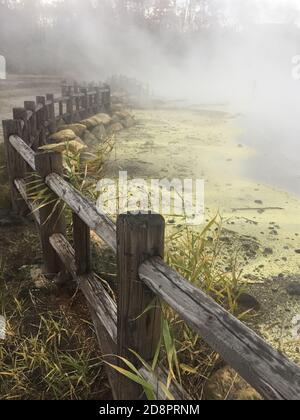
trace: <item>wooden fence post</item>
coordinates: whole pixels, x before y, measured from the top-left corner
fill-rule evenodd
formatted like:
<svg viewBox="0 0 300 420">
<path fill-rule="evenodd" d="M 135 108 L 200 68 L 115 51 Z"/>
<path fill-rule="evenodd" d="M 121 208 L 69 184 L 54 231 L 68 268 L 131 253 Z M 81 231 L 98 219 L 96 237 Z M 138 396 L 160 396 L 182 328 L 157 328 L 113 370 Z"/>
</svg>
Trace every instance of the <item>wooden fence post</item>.
<svg viewBox="0 0 300 420">
<path fill-rule="evenodd" d="M 138 369 L 141 365 L 129 349 L 133 350 L 148 362 L 153 360 L 161 336 L 161 310 L 159 300 L 141 281 L 138 274 L 138 270 L 141 264 L 150 257 L 157 256 L 163 257 L 164 251 L 164 237 L 165 223 L 163 217 L 157 214 L 128 213 L 119 216 L 117 223 L 117 249 L 118 283 L 118 355 L 124 357 L 133 363 Z M 118 394 L 119 400 L 136 400 L 144 397 L 142 388 L 121 374 L 119 378 Z"/>
<path fill-rule="evenodd" d="M 34 150 L 37 140 L 37 127 L 36 108 L 36 103 L 33 101 L 25 101 L 24 104 L 24 108 L 28 111 L 32 112 L 32 114 L 30 118 L 28 123 L 29 135 L 30 139 L 29 141 L 29 145 L 33 147 Z"/>
<path fill-rule="evenodd" d="M 22 125 L 21 133 L 20 137 L 21 137 L 23 141 L 27 144 L 29 144 L 30 141 L 29 128 L 27 117 L 27 112 L 25 108 L 13 108 L 13 119 L 16 120 L 21 120 L 21 127 Z"/>
<path fill-rule="evenodd" d="M 90 254 L 90 228 L 74 213 L 72 214 L 73 220 L 73 237 L 75 253 L 75 257 L 77 270 L 77 274 L 81 275 L 89 273 L 91 269 Z"/>
<path fill-rule="evenodd" d="M 89 116 L 88 107 L 89 102 L 88 93 L 88 89 L 84 87 L 83 86 L 80 90 L 81 92 L 84 96 L 82 98 L 82 108 L 83 106 L 82 114 L 82 118 L 87 118 Z"/>
<path fill-rule="evenodd" d="M 56 123 L 55 112 L 54 95 L 52 94 L 46 94 L 46 99 L 48 102 L 47 106 L 48 110 L 48 121 L 49 123 L 48 128 L 51 134 L 55 133 L 56 131 Z"/>
<path fill-rule="evenodd" d="M 36 99 L 36 104 L 40 106 L 42 106 L 42 108 L 37 111 L 37 127 L 39 135 L 39 137 L 37 147 L 45 145 L 46 141 L 45 120 L 46 122 L 46 98 L 43 96 L 37 96 Z"/>
<path fill-rule="evenodd" d="M 73 114 L 74 110 L 74 101 L 73 92 L 73 88 L 70 86 L 68 89 L 67 109 L 67 111 L 68 117 L 67 115 L 68 123 L 73 123 L 74 118 Z"/>
<path fill-rule="evenodd" d="M 2 122 L 3 126 L 4 143 L 6 155 L 7 169 L 9 179 L 11 195 L 12 208 L 16 213 L 21 215 L 25 214 L 27 210 L 27 206 L 21 197 L 16 188 L 14 182 L 16 179 L 20 179 L 25 178 L 26 174 L 26 163 L 16 150 L 12 147 L 9 141 L 9 137 L 12 135 L 17 135 L 21 137 L 22 133 L 22 124 L 20 120 L 6 120 Z"/>
<path fill-rule="evenodd" d="M 40 237 L 43 254 L 45 275 L 46 274 L 50 276 L 54 275 L 64 270 L 64 268 L 59 258 L 50 243 L 49 239 L 53 234 L 58 233 L 65 235 L 66 233 L 65 221 L 63 213 L 63 203 L 55 200 L 54 196 L 49 200 L 49 204 L 43 207 L 39 210 L 40 216 Z M 35 156 L 35 161 L 36 171 L 43 179 L 52 173 L 56 173 L 62 175 L 63 169 L 62 154 L 52 151 L 48 152 L 37 153 Z"/>
</svg>

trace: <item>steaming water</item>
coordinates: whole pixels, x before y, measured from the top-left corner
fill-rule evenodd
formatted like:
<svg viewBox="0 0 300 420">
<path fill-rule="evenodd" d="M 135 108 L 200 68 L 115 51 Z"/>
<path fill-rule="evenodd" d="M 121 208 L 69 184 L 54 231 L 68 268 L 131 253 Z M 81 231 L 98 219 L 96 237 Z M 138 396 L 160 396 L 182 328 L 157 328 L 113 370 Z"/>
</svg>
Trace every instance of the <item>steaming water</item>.
<svg viewBox="0 0 300 420">
<path fill-rule="evenodd" d="M 299 150 L 300 134 L 298 130 L 294 130 L 292 124 L 289 125 L 290 121 L 285 121 L 284 125 L 281 121 L 272 120 L 272 126 L 269 126 L 264 118 L 252 117 L 248 118 L 245 116 L 239 119 L 241 124 L 245 127 L 240 142 L 247 144 L 256 149 L 257 153 L 247 161 L 243 170 L 245 175 L 263 182 L 300 195 L 300 155 Z"/>
</svg>

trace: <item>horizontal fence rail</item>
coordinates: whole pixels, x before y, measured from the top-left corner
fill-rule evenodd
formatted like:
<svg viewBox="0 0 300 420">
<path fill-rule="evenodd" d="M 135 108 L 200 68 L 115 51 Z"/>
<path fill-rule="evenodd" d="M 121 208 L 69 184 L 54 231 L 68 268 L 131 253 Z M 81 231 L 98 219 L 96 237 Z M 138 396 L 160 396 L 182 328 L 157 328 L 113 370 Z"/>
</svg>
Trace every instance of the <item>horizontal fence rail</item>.
<svg viewBox="0 0 300 420">
<path fill-rule="evenodd" d="M 39 97 L 37 107 L 34 103 L 27 103 L 26 119 L 21 111 L 15 111 L 14 115 L 22 118 L 3 122 L 7 159 L 7 164 L 14 206 L 19 213 L 24 212 L 24 205 L 33 213 L 40 236 L 46 273 L 54 275 L 66 269 L 72 276 L 85 297 L 91 314 L 102 353 L 108 356 L 106 361 L 123 366 L 116 356 L 125 357 L 132 362 L 137 362 L 129 348 L 135 351 L 149 363 L 155 354 L 161 333 L 161 309 L 160 300 L 165 302 L 233 368 L 266 399 L 287 400 L 300 400 L 300 368 L 274 349 L 261 338 L 200 290 L 194 286 L 163 261 L 165 224 L 162 217 L 155 214 L 130 213 L 119 216 L 116 225 L 89 200 L 73 187 L 64 177 L 61 154 L 56 152 L 37 152 L 32 145 L 44 141 L 45 130 L 56 122 L 57 117 L 53 108 L 54 103 L 59 103 L 59 118 L 63 115 L 67 118 L 83 108 L 85 112 L 97 112 L 100 103 L 110 108 L 110 91 L 108 87 L 101 91 L 99 87 L 89 90 L 76 84 L 71 87 L 64 83 L 62 97 L 57 99 L 50 95 L 45 98 Z M 102 283 L 90 269 L 90 230 L 97 234 L 117 255 L 118 281 L 117 304 L 112 298 Z M 38 173 L 52 192 L 72 209 L 73 225 L 73 246 L 67 241 L 64 214 L 51 205 L 39 210 L 27 195 L 25 177 L 28 170 Z M 110 367 L 106 368 L 114 399 L 134 399 L 145 398 L 141 386 L 120 375 Z M 159 399 L 165 399 L 166 395 L 161 384 L 167 384 L 167 375 L 161 368 L 151 373 L 141 363 L 138 367 L 139 375 L 151 384 Z M 188 395 L 174 382 L 169 390 L 175 399 L 189 399 Z M 68 112 L 64 115 L 62 105 L 65 101 L 68 105 Z"/>
</svg>

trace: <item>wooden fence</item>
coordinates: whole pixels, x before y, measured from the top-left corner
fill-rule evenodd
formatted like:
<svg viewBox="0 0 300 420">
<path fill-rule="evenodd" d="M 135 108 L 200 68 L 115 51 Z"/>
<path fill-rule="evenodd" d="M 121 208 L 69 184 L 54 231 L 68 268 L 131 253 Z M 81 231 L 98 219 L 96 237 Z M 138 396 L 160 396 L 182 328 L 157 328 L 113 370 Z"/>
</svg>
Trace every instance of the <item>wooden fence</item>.
<svg viewBox="0 0 300 420">
<path fill-rule="evenodd" d="M 13 206 L 19 212 L 24 212 L 25 206 L 33 212 L 40 237 L 46 273 L 53 274 L 66 270 L 73 276 L 86 299 L 95 327 L 102 353 L 106 355 L 117 355 L 125 357 L 136 365 L 138 361 L 128 349 L 134 349 L 146 362 L 153 359 L 161 333 L 161 310 L 160 301 L 164 301 L 233 368 L 266 399 L 285 400 L 300 400 L 300 368 L 269 346 L 266 342 L 164 262 L 164 219 L 160 215 L 133 213 L 120 215 L 116 225 L 89 200 L 78 191 L 64 178 L 62 156 L 56 152 L 38 152 L 36 148 L 45 141 L 46 131 L 54 129 L 57 120 L 62 118 L 70 122 L 104 109 L 109 112 L 110 104 L 109 87 L 85 88 L 63 85 L 63 97 L 54 100 L 53 95 L 37 98 L 37 103 L 27 102 L 23 109 L 14 109 L 14 119 L 3 122 L 8 169 L 11 186 Z M 117 304 L 111 297 L 90 269 L 90 230 L 95 232 L 117 255 L 118 279 Z M 65 203 L 71 208 L 73 215 L 73 248 L 66 238 L 64 215 L 54 203 L 36 211 L 27 194 L 25 176 L 28 171 L 34 171 L 42 177 L 46 185 Z M 106 368 L 114 398 L 127 400 L 143 398 L 143 391 L 140 386 L 130 381 L 110 368 Z M 157 389 L 157 399 L 165 399 L 165 394 L 157 384 L 166 379 L 163 369 L 152 373 L 139 365 L 139 374 Z M 175 383 L 170 391 L 178 399 L 189 398 Z M 115 357 L 110 356 L 108 360 L 118 364 Z M 58 102 L 58 116 L 54 106 Z M 65 103 L 67 111 L 62 110 Z"/>
</svg>

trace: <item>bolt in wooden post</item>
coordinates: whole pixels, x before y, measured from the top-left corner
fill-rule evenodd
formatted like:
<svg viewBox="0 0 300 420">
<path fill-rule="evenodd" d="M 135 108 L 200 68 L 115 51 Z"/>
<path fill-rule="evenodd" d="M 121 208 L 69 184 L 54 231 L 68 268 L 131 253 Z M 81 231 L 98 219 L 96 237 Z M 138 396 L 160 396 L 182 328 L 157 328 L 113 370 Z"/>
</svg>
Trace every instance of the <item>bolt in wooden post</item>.
<svg viewBox="0 0 300 420">
<path fill-rule="evenodd" d="M 17 179 L 23 179 L 26 175 L 26 163 L 18 153 L 11 145 L 8 138 L 12 135 L 18 135 L 20 138 L 22 134 L 22 125 L 20 120 L 6 120 L 2 122 L 3 126 L 3 130 L 5 151 L 6 155 L 7 169 L 9 180 L 11 194 L 12 208 L 16 213 L 21 215 L 25 214 L 28 209 L 26 204 L 21 197 L 16 188 L 14 182 Z"/>
<path fill-rule="evenodd" d="M 65 221 L 63 213 L 63 204 L 59 202 L 59 206 L 55 200 L 39 210 L 40 216 L 40 236 L 44 262 L 45 267 L 44 268 L 45 274 L 51 276 L 58 273 L 64 269 L 60 260 L 50 243 L 49 239 L 53 234 L 58 233 L 66 234 Z M 59 153 L 50 151 L 52 152 L 47 152 L 37 153 L 35 157 L 36 172 L 43 178 L 45 178 L 52 173 L 62 174 L 63 170 L 62 155 Z"/>
<path fill-rule="evenodd" d="M 142 366 L 130 350 L 134 350 L 147 362 L 152 361 L 159 343 L 161 331 L 161 310 L 159 301 L 156 297 L 141 281 L 138 274 L 139 266 L 150 257 L 157 256 L 163 257 L 164 251 L 164 236 L 165 224 L 162 216 L 155 214 L 130 213 L 118 216 L 117 225 L 117 253 L 118 275 L 118 355 L 124 357 L 133 363 L 138 368 Z M 118 396 L 120 400 L 136 400 L 144 397 L 142 388 L 121 374 L 119 378 Z"/>
<path fill-rule="evenodd" d="M 72 214 L 73 220 L 73 235 L 75 254 L 77 273 L 79 275 L 87 274 L 91 271 L 90 252 L 90 230 L 88 226 L 74 213 Z"/>
</svg>

